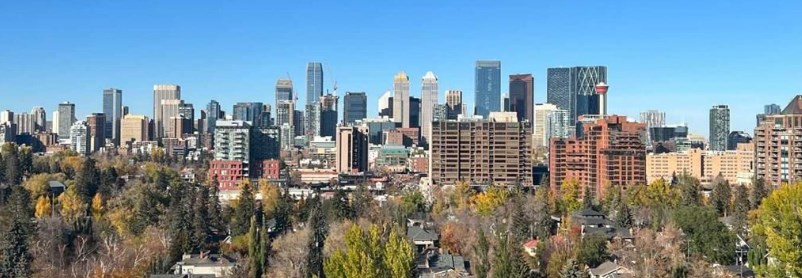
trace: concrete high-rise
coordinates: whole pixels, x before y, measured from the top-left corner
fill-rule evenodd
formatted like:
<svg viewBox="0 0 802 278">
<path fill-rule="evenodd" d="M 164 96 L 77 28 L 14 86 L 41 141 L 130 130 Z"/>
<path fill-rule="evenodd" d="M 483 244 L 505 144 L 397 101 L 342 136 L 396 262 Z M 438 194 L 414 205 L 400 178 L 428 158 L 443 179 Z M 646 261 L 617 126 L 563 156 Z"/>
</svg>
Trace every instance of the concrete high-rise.
<svg viewBox="0 0 802 278">
<path fill-rule="evenodd" d="M 321 96 L 323 96 L 323 71 L 322 64 L 318 62 L 311 62 L 307 64 L 306 89 L 307 89 L 306 96 L 306 104 L 308 105 L 318 101 Z"/>
<path fill-rule="evenodd" d="M 621 187 L 625 190 L 627 186 L 646 184 L 646 147 L 641 141 L 641 136 L 645 129 L 645 124 L 627 121 L 625 116 L 612 115 L 600 118 L 593 123 L 586 123 L 582 125 L 583 129 L 582 137 L 566 139 L 551 138 L 549 150 L 549 164 L 550 188 L 554 194 L 562 194 L 561 184 L 570 180 L 577 181 L 582 188 L 588 188 L 595 198 L 603 197 L 606 186 Z"/>
<path fill-rule="evenodd" d="M 554 111 L 558 109 L 556 105 L 545 103 L 546 104 L 540 103 L 533 108 L 534 112 L 533 133 L 533 148 L 542 147 L 548 147 L 549 137 L 548 138 L 549 130 L 549 114 Z"/>
<path fill-rule="evenodd" d="M 798 95 L 792 99 L 786 107 L 779 114 L 769 115 L 755 129 L 754 135 L 756 159 L 756 178 L 762 179 L 767 183 L 767 187 L 778 186 L 784 183 L 794 183 L 802 181 L 802 146 L 802 126 L 802 121 L 798 120 L 802 117 L 802 95 Z"/>
<path fill-rule="evenodd" d="M 393 100 L 392 117 L 396 122 L 401 123 L 403 128 L 410 128 L 410 119 L 409 115 L 410 111 L 409 97 L 409 79 L 405 72 L 401 71 L 394 77 L 393 88 Z"/>
<path fill-rule="evenodd" d="M 177 100 L 181 99 L 181 88 L 177 85 L 168 85 L 158 84 L 153 86 L 153 104 L 154 108 L 153 113 L 154 127 L 153 125 L 154 135 L 154 139 L 159 139 L 165 136 L 165 121 L 171 117 L 176 115 L 163 115 L 162 110 L 163 112 L 162 101 L 165 100 Z"/>
<path fill-rule="evenodd" d="M 175 123 L 174 118 L 180 117 L 180 108 L 183 104 L 183 101 L 179 99 L 162 99 L 160 107 L 163 127 L 163 133 L 161 137 L 154 139 L 169 138 L 181 138 L 182 131 L 177 129 Z"/>
<path fill-rule="evenodd" d="M 596 86 L 600 83 L 607 83 L 607 68 L 604 66 L 577 66 L 579 67 L 561 68 L 551 68 L 547 69 L 547 102 L 554 104 L 561 109 L 568 110 L 571 117 L 571 122 L 576 122 L 579 115 L 597 115 L 601 113 L 601 101 L 600 96 L 596 91 Z"/>
<path fill-rule="evenodd" d="M 90 150 L 90 141 L 88 133 L 88 128 L 85 121 L 77 121 L 70 126 L 70 130 L 68 138 L 70 143 L 71 149 L 79 154 L 84 155 L 89 154 Z"/>
<path fill-rule="evenodd" d="M 421 85 L 422 83 L 421 94 L 420 119 L 419 124 L 421 128 L 422 140 L 427 143 L 433 119 L 433 114 L 435 105 L 439 104 L 438 91 L 438 78 L 433 72 L 429 71 L 422 78 Z"/>
<path fill-rule="evenodd" d="M 531 123 L 534 123 L 534 77 L 530 74 L 515 74 L 509 76 L 509 110 L 516 113 L 519 121 L 527 120 Z"/>
<path fill-rule="evenodd" d="M 295 102 L 291 100 L 282 101 L 277 104 L 276 111 L 276 125 L 281 126 L 284 124 L 286 124 L 293 127 L 294 121 Z"/>
<path fill-rule="evenodd" d="M 685 173 L 700 180 L 704 183 L 712 182 L 720 173 L 731 185 L 738 184 L 751 185 L 754 172 L 755 157 L 754 144 L 748 143 L 741 143 L 733 150 L 723 152 L 713 151 L 706 151 L 699 149 L 689 149 L 682 152 L 660 153 L 661 154 L 651 153 L 646 156 L 646 164 L 647 182 L 650 183 L 659 179 L 670 180 L 673 176 Z"/>
<path fill-rule="evenodd" d="M 104 113 L 94 113 L 86 117 L 87 135 L 89 142 L 89 152 L 95 152 L 99 150 L 105 146 L 105 133 L 107 130 L 105 126 L 107 122 Z"/>
<path fill-rule="evenodd" d="M 120 121 L 122 117 L 122 90 L 113 88 L 103 89 L 103 114 L 105 114 L 105 128 L 103 137 L 112 141 L 115 145 L 119 145 L 120 131 Z"/>
<path fill-rule="evenodd" d="M 447 108 L 446 113 L 446 118 L 449 119 L 454 119 L 454 120 L 458 119 L 458 116 L 467 112 L 466 106 L 463 101 L 463 92 L 459 90 L 446 90 L 446 104 Z"/>
<path fill-rule="evenodd" d="M 488 117 L 490 112 L 502 112 L 501 101 L 501 61 L 477 61 L 475 68 L 475 99 L 474 103 L 475 107 L 475 115 L 479 115 L 484 117 Z"/>
<path fill-rule="evenodd" d="M 318 100 L 312 103 L 305 106 L 304 114 L 302 124 L 303 122 L 303 131 L 298 130 L 301 134 L 305 134 L 309 138 L 314 138 L 320 136 L 321 126 L 321 107 L 320 98 Z M 296 129 L 298 128 L 298 125 L 295 125 Z"/>
<path fill-rule="evenodd" d="M 344 107 L 343 116 L 345 124 L 352 124 L 359 120 L 367 118 L 367 97 L 365 92 L 346 92 L 344 99 Z"/>
<path fill-rule="evenodd" d="M 336 129 L 338 122 L 338 96 L 329 94 L 326 94 L 320 98 L 320 129 L 319 136 L 325 136 L 336 137 Z"/>
<path fill-rule="evenodd" d="M 58 123 L 57 132 L 60 138 L 70 138 L 70 130 L 73 124 L 76 120 L 75 113 L 75 104 L 68 102 L 63 102 L 58 105 Z"/>
<path fill-rule="evenodd" d="M 386 91 L 378 100 L 378 113 L 380 117 L 385 116 L 391 118 L 392 118 L 393 99 L 392 92 L 390 91 Z"/>
<path fill-rule="evenodd" d="M 727 139 L 730 132 L 730 111 L 727 105 L 715 105 L 710 109 L 709 122 L 709 149 L 713 151 L 723 151 L 727 150 Z"/>
<path fill-rule="evenodd" d="M 44 108 L 40 106 L 37 106 L 32 109 L 31 113 L 33 117 L 34 121 L 34 132 L 37 133 L 42 132 L 46 132 L 47 130 L 47 114 Z"/>
<path fill-rule="evenodd" d="M 465 118 L 458 120 L 437 121 L 433 123 L 430 147 L 429 176 L 434 184 L 447 185 L 462 181 L 475 185 L 500 186 L 532 186 L 531 137 L 531 126 L 529 122 L 518 122 L 515 113 L 507 112 L 492 112 L 487 119 Z"/>
<path fill-rule="evenodd" d="M 122 144 L 129 142 L 137 142 L 148 141 L 150 140 L 148 132 L 148 123 L 149 121 L 147 117 L 143 115 L 136 115 L 130 114 L 123 117 L 121 121 L 121 135 L 120 140 Z"/>
<path fill-rule="evenodd" d="M 364 172 L 368 170 L 368 131 L 366 127 L 344 126 L 337 127 L 336 144 L 336 169 L 337 173 L 345 173 Z"/>
<path fill-rule="evenodd" d="M 574 133 L 574 127 L 572 123 L 570 114 L 568 110 L 561 109 L 557 108 L 557 109 L 548 113 L 548 122 L 547 126 L 546 139 L 549 140 L 552 138 L 556 138 L 563 139 L 571 137 Z"/>
<path fill-rule="evenodd" d="M 14 112 L 9 110 L 3 110 L 5 111 L 0 111 L 0 123 L 13 122 L 14 120 Z"/>
<path fill-rule="evenodd" d="M 209 134 L 214 134 L 215 129 L 216 125 L 216 121 L 222 117 L 221 108 L 220 103 L 212 99 L 206 107 L 206 122 L 205 129 L 204 133 Z"/>
<path fill-rule="evenodd" d="M 293 85 L 292 80 L 286 79 L 279 79 L 276 84 L 276 90 L 275 94 L 276 105 L 281 101 L 294 100 L 295 96 L 293 92 Z"/>
</svg>

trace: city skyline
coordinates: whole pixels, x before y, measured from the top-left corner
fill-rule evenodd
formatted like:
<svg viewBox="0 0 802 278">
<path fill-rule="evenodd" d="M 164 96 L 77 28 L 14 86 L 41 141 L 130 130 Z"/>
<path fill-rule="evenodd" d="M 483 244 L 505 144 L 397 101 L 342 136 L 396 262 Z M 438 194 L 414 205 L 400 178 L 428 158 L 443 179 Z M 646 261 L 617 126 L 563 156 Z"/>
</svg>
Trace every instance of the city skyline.
<svg viewBox="0 0 802 278">
<path fill-rule="evenodd" d="M 131 113 L 151 116 L 148 96 L 154 84 L 180 84 L 186 102 L 201 106 L 216 98 L 227 113 L 236 102 L 274 103 L 274 84 L 279 79 L 294 77 L 296 84 L 305 84 L 305 65 L 311 61 L 320 61 L 327 70 L 324 91 L 336 80 L 341 91 L 365 91 L 368 97 L 368 117 L 377 115 L 375 99 L 393 86 L 388 79 L 402 69 L 411 76 L 420 76 L 429 70 L 438 73 L 441 97 L 447 89 L 462 90 L 469 112 L 474 108 L 473 66 L 477 60 L 494 59 L 503 62 L 502 76 L 522 72 L 534 74 L 535 82 L 535 103 L 546 102 L 545 71 L 551 67 L 589 65 L 608 66 L 610 86 L 609 113 L 636 118 L 640 111 L 655 109 L 666 112 L 668 124 L 687 122 L 692 132 L 708 135 L 707 110 L 714 104 L 728 104 L 732 112 L 732 130 L 753 131 L 755 114 L 762 112 L 764 104 L 781 103 L 800 92 L 798 78 L 802 73 L 795 65 L 802 57 L 794 48 L 802 39 L 791 34 L 801 27 L 791 23 L 792 15 L 802 7 L 799 3 L 694 3 L 698 9 L 684 10 L 681 3 L 649 3 L 644 14 L 632 4 L 610 5 L 594 2 L 584 11 L 569 10 L 566 3 L 527 3 L 501 6 L 486 4 L 462 7 L 455 3 L 440 3 L 426 9 L 412 5 L 401 5 L 391 13 L 382 8 L 363 7 L 345 13 L 367 14 L 364 20 L 375 23 L 369 30 L 391 29 L 392 36 L 404 36 L 413 41 L 429 40 L 425 43 L 402 48 L 383 41 L 388 34 L 373 31 L 369 35 L 351 34 L 345 31 L 365 25 L 355 21 L 331 22 L 319 39 L 329 42 L 318 46 L 293 47 L 314 30 L 312 24 L 294 26 L 281 20 L 301 16 L 303 5 L 282 4 L 287 13 L 276 20 L 239 15 L 221 26 L 197 23 L 206 17 L 218 15 L 215 6 L 198 4 L 186 20 L 176 21 L 163 19 L 158 22 L 163 28 L 148 35 L 124 19 L 110 22 L 109 18 L 156 17 L 181 4 L 167 3 L 164 9 L 149 9 L 133 2 L 99 4 L 90 9 L 68 4 L 4 3 L 5 9 L 0 9 L 0 23 L 23 27 L 0 34 L 0 39 L 8 43 L 0 45 L 0 71 L 8 81 L 0 82 L 0 95 L 26 96 L 12 102 L 3 102 L 1 110 L 28 111 L 35 106 L 42 106 L 51 114 L 62 100 L 76 103 L 76 119 L 102 110 L 101 89 L 112 87 L 123 90 Z M 488 40 L 468 48 L 454 48 L 466 39 L 449 35 L 437 38 L 414 32 L 416 28 L 397 29 L 391 22 L 409 12 L 423 12 L 422 16 L 442 13 L 460 6 L 463 15 L 449 19 L 434 19 L 434 25 L 474 34 L 513 24 L 531 30 L 532 38 L 513 45 L 497 44 L 516 34 L 490 31 Z M 594 44 L 587 45 L 571 34 L 580 30 L 580 24 L 543 28 L 550 20 L 588 18 L 590 14 L 602 14 L 597 23 L 600 27 L 619 26 L 615 32 L 594 34 Z M 533 12 L 532 19 L 481 19 L 471 22 L 480 11 L 498 14 L 529 7 Z M 35 14 L 34 18 L 61 18 L 68 15 L 83 18 L 58 31 L 47 28 L 53 21 L 36 21 L 23 14 Z M 289 43 L 255 47 L 249 32 L 258 37 L 274 36 Z M 258 11 L 249 6 L 226 6 L 219 13 L 245 15 Z M 99 41 L 114 40 L 129 47 L 98 49 Z M 367 36 L 372 41 L 354 49 L 347 49 L 348 42 Z M 197 33 L 244 28 L 240 31 L 201 38 Z M 412 80 L 410 95 L 420 97 L 420 84 Z M 679 26 L 666 19 L 678 14 L 686 18 Z M 742 10 L 751 10 L 751 17 L 730 17 Z M 754 50 L 763 50 L 761 59 L 746 58 Z M 718 17 L 710 20 L 704 11 L 716 9 Z M 788 30 L 775 30 L 769 26 L 788 26 Z M 113 71 L 106 69 L 111 62 L 117 65 Z M 46 45 L 58 46 L 59 52 Z M 717 36 L 707 36 L 714 29 Z M 295 90 L 302 97 L 307 92 Z M 735 40 L 749 43 L 731 44 Z"/>
</svg>

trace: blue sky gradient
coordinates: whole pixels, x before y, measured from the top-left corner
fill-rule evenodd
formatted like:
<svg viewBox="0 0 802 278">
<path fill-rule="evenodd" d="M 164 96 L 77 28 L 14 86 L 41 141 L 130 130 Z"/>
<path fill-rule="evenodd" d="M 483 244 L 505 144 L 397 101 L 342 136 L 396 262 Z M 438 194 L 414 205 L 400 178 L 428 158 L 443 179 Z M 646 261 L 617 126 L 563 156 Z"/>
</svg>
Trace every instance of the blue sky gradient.
<svg viewBox="0 0 802 278">
<path fill-rule="evenodd" d="M 367 91 L 369 116 L 376 115 L 377 98 L 392 86 L 392 77 L 402 69 L 412 77 L 411 95 L 420 96 L 420 79 L 429 69 L 439 75 L 441 103 L 445 89 L 462 89 L 470 106 L 473 102 L 474 62 L 479 59 L 501 59 L 503 81 L 511 73 L 535 74 L 535 101 L 545 102 L 547 67 L 585 65 L 607 65 L 610 85 L 609 112 L 637 118 L 639 112 L 651 109 L 666 111 L 668 123 L 688 122 L 692 132 L 708 134 L 708 109 L 715 104 L 729 104 L 732 110 L 732 129 L 752 132 L 756 115 L 766 103 L 785 104 L 802 89 L 802 1 L 455 1 L 123 1 L 0 1 L 0 108 L 27 112 L 34 106 L 44 106 L 50 115 L 60 101 L 76 102 L 79 118 L 102 109 L 102 88 L 115 87 L 124 90 L 123 100 L 133 113 L 151 116 L 153 83 L 181 84 L 183 97 L 200 111 L 211 98 L 220 101 L 226 111 L 237 101 L 260 101 L 273 104 L 275 80 L 291 75 L 300 101 L 304 101 L 306 61 L 323 61 L 327 89 L 337 80 L 341 97 L 347 91 Z"/>
</svg>

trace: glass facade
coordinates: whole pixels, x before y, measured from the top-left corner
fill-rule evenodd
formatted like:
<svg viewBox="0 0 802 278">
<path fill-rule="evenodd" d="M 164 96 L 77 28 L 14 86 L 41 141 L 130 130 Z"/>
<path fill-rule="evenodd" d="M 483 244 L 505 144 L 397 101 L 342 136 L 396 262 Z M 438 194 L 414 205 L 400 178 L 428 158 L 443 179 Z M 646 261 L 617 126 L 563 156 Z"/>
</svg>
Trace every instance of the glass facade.
<svg viewBox="0 0 802 278">
<path fill-rule="evenodd" d="M 122 90 L 111 88 L 103 90 L 103 112 L 105 115 L 104 138 L 111 139 L 117 144 L 119 144 L 120 130 L 120 121 L 122 117 Z"/>
<path fill-rule="evenodd" d="M 347 123 L 354 123 L 359 120 L 367 118 L 367 98 L 365 92 L 346 92 L 344 100 L 344 121 Z"/>
<path fill-rule="evenodd" d="M 475 114 L 487 118 L 490 112 L 501 111 L 501 61 L 477 61 L 475 69 Z"/>
<path fill-rule="evenodd" d="M 312 104 L 315 102 L 319 101 L 319 99 L 323 94 L 323 73 L 322 64 L 318 62 L 310 62 L 307 66 L 307 91 L 307 95 L 306 104 Z"/>
</svg>

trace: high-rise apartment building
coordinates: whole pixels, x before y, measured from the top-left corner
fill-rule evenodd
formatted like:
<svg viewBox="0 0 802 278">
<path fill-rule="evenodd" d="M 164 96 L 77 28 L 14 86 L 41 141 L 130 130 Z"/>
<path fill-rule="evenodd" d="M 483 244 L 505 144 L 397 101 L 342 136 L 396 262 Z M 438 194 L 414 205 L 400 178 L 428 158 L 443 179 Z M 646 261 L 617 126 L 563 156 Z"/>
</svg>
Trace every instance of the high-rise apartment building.
<svg viewBox="0 0 802 278">
<path fill-rule="evenodd" d="M 320 97 L 320 136 L 329 136 L 333 138 L 336 137 L 336 129 L 338 122 L 338 96 L 329 94 Z"/>
<path fill-rule="evenodd" d="M 550 140 L 552 138 L 561 138 L 563 139 L 571 137 L 574 133 L 574 127 L 572 124 L 570 113 L 568 110 L 560 109 L 559 108 L 555 110 L 548 113 L 548 124 L 546 135 L 546 140 Z"/>
<path fill-rule="evenodd" d="M 352 124 L 359 120 L 367 118 L 367 97 L 365 92 L 346 92 L 344 99 L 344 109 L 343 113 L 344 117 L 344 122 L 347 124 Z"/>
<path fill-rule="evenodd" d="M 275 94 L 276 106 L 280 101 L 295 100 L 295 96 L 293 93 L 293 85 L 292 80 L 286 79 L 279 79 L 276 84 L 276 96 Z"/>
<path fill-rule="evenodd" d="M 392 118 L 397 122 L 401 123 L 403 128 L 410 128 L 410 118 L 409 113 L 410 113 L 409 79 L 405 72 L 401 71 L 394 78 L 393 86 L 394 90 L 393 99 Z"/>
<path fill-rule="evenodd" d="M 730 111 L 727 105 L 715 105 L 710 109 L 709 124 L 709 149 L 713 151 L 723 151 L 727 150 L 727 139 L 730 132 Z"/>
<path fill-rule="evenodd" d="M 607 83 L 607 68 L 604 66 L 577 66 L 579 67 L 561 68 L 551 68 L 547 69 L 547 102 L 554 104 L 561 109 L 568 110 L 571 117 L 572 123 L 578 120 L 578 116 L 583 115 L 597 115 L 601 113 L 602 104 L 600 96 L 596 91 L 596 86 L 600 83 Z"/>
<path fill-rule="evenodd" d="M 490 112 L 498 112 L 502 111 L 501 102 L 501 61 L 477 61 L 475 68 L 475 99 L 474 103 L 475 107 L 475 115 L 479 115 L 484 117 L 488 117 Z"/>
<path fill-rule="evenodd" d="M 530 74 L 515 74 L 509 76 L 509 110 L 516 113 L 519 121 L 527 120 L 531 123 L 534 123 L 534 77 Z"/>
<path fill-rule="evenodd" d="M 345 173 L 364 172 L 368 170 L 368 131 L 366 127 L 346 126 L 337 127 L 336 144 L 336 169 L 337 173 Z"/>
<path fill-rule="evenodd" d="M 71 149 L 76 152 L 83 155 L 89 154 L 90 150 L 90 141 L 88 132 L 88 128 L 85 121 L 77 121 L 71 125 L 70 130 L 69 136 L 66 138 L 69 138 Z"/>
<path fill-rule="evenodd" d="M 14 120 L 14 112 L 9 110 L 3 110 L 5 111 L 0 111 L 0 123 L 13 122 Z"/>
<path fill-rule="evenodd" d="M 731 184 L 751 185 L 755 167 L 754 145 L 750 143 L 741 143 L 735 149 L 721 152 L 715 151 L 707 151 L 699 149 L 691 149 L 681 152 L 663 153 L 657 154 L 651 153 L 646 156 L 646 171 L 648 183 L 661 179 L 669 181 L 676 175 L 687 174 L 698 179 L 704 183 L 712 182 L 719 174 Z"/>
<path fill-rule="evenodd" d="M 148 125 L 149 119 L 144 115 L 136 115 L 130 114 L 123 117 L 121 121 L 121 135 L 120 140 L 122 144 L 129 142 L 137 142 L 148 141 L 150 140 L 148 132 Z"/>
<path fill-rule="evenodd" d="M 295 102 L 290 100 L 291 101 L 282 101 L 277 104 L 276 111 L 276 125 L 279 126 L 286 124 L 293 127 L 294 121 Z"/>
<path fill-rule="evenodd" d="M 57 132 L 60 138 L 70 138 L 71 128 L 73 124 L 76 120 L 75 113 L 75 104 L 68 102 L 63 102 L 58 105 L 58 125 Z"/>
<path fill-rule="evenodd" d="M 589 188 L 594 197 L 604 196 L 604 191 L 607 185 L 625 187 L 632 185 L 642 184 L 646 183 L 646 147 L 641 141 L 641 137 L 645 130 L 645 124 L 627 121 L 625 116 L 612 115 L 600 118 L 593 123 L 583 123 L 583 137 L 565 139 L 551 138 L 549 150 L 549 163 L 550 189 L 556 194 L 562 194 L 561 186 L 565 181 L 572 180 L 578 182 L 582 188 Z"/>
<path fill-rule="evenodd" d="M 212 100 L 207 104 L 206 111 L 206 122 L 205 129 L 204 133 L 209 134 L 214 134 L 215 129 L 217 120 L 222 119 L 222 112 L 220 104 L 216 100 Z"/>
<path fill-rule="evenodd" d="M 111 140 L 114 144 L 119 145 L 120 127 L 120 121 L 122 117 L 122 90 L 113 88 L 103 89 L 103 112 L 106 122 L 103 137 Z"/>
<path fill-rule="evenodd" d="M 31 113 L 33 117 L 34 121 L 34 133 L 45 132 L 47 131 L 47 114 L 44 108 L 45 107 L 37 106 L 32 109 Z"/>
<path fill-rule="evenodd" d="M 535 105 L 534 110 L 533 134 L 533 148 L 542 147 L 548 147 L 549 137 L 548 138 L 549 130 L 549 114 L 558 109 L 556 105 L 551 104 L 547 103 L 540 103 Z"/>
<path fill-rule="evenodd" d="M 153 87 L 153 103 L 154 107 L 153 114 L 154 127 L 153 125 L 154 139 L 159 139 L 165 137 L 165 122 L 168 119 L 177 115 L 177 109 L 175 114 L 170 113 L 166 114 L 163 113 L 163 100 L 181 100 L 181 88 L 177 85 L 168 85 L 158 84 Z"/>
<path fill-rule="evenodd" d="M 422 137 L 424 142 L 428 142 L 428 137 L 431 130 L 431 124 L 433 120 L 433 114 L 435 105 L 439 104 L 438 91 L 438 78 L 433 72 L 429 71 L 422 78 L 421 85 L 422 83 L 421 94 L 420 117 L 419 124 L 421 128 Z"/>
<path fill-rule="evenodd" d="M 306 83 L 307 87 L 306 104 L 308 105 L 318 101 L 323 94 L 323 70 L 321 62 L 309 62 L 307 65 L 307 70 Z"/>
<path fill-rule="evenodd" d="M 107 130 L 105 126 L 107 122 L 104 113 L 94 113 L 86 117 L 87 134 L 89 141 L 89 148 L 90 152 L 95 152 L 101 149 L 105 144 L 105 133 Z"/>
<path fill-rule="evenodd" d="M 35 134 L 34 127 L 35 129 L 35 121 L 32 115 L 24 112 L 20 113 L 14 115 L 13 125 L 16 125 L 16 135 L 27 134 Z"/>
<path fill-rule="evenodd" d="M 181 138 L 182 131 L 176 128 L 174 118 L 180 117 L 180 108 L 183 104 L 183 101 L 179 99 L 165 99 L 161 101 L 161 113 L 163 128 L 163 134 L 161 138 Z"/>
<path fill-rule="evenodd" d="M 777 186 L 783 183 L 794 183 L 802 180 L 802 95 L 798 95 L 792 99 L 786 107 L 779 114 L 769 115 L 755 129 L 754 135 L 756 158 L 756 178 L 764 180 L 770 186 Z"/>
<path fill-rule="evenodd" d="M 304 120 L 296 119 L 300 121 L 297 123 L 303 123 L 303 131 L 298 130 L 299 134 L 305 134 L 308 138 L 312 138 L 320 136 L 321 126 L 321 106 L 320 99 L 312 103 L 305 106 L 305 113 L 303 117 Z M 296 129 L 299 127 L 296 123 L 295 127 Z"/>
<path fill-rule="evenodd" d="M 454 119 L 454 120 L 458 119 L 458 116 L 467 112 L 466 106 L 463 101 L 462 91 L 458 90 L 446 90 L 446 104 L 447 108 L 446 113 L 446 118 L 449 119 Z"/>
<path fill-rule="evenodd" d="M 665 113 L 655 110 L 648 110 L 640 113 L 640 118 L 639 122 L 646 124 L 647 131 L 648 133 L 649 143 L 657 141 L 651 132 L 652 128 L 658 127 L 662 127 L 666 125 L 665 118 Z"/>
<path fill-rule="evenodd" d="M 529 122 L 518 122 L 515 113 L 507 112 L 491 112 L 487 119 L 468 118 L 433 122 L 432 135 L 430 146 L 429 175 L 434 184 L 445 185 L 463 181 L 476 185 L 519 186 L 532 186 L 531 138 L 532 130 Z"/>
</svg>

